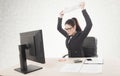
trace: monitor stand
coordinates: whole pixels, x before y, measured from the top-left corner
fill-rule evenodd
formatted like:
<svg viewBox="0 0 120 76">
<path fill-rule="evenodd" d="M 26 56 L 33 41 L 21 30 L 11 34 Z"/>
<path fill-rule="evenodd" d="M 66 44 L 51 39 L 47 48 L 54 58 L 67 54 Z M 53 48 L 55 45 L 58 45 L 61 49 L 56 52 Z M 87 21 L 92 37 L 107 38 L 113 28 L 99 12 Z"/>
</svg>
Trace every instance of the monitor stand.
<svg viewBox="0 0 120 76">
<path fill-rule="evenodd" d="M 21 73 L 25 74 L 36 71 L 42 69 L 42 67 L 32 65 L 28 65 L 27 68 L 27 70 L 23 70 L 20 68 L 16 68 L 15 70 Z"/>
<path fill-rule="evenodd" d="M 27 45 L 19 45 L 19 49 L 20 55 L 19 54 L 20 60 L 20 68 L 16 68 L 15 71 L 17 71 L 21 73 L 25 74 L 38 70 L 42 69 L 42 67 L 32 65 L 28 65 L 27 67 L 26 55 L 25 50 L 27 49 Z"/>
</svg>

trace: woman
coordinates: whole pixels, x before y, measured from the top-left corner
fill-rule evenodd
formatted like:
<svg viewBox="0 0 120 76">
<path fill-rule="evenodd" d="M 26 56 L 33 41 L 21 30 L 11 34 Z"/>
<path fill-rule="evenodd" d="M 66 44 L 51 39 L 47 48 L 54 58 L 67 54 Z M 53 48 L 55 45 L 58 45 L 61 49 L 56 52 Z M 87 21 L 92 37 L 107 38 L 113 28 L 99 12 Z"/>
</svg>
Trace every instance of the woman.
<svg viewBox="0 0 120 76">
<path fill-rule="evenodd" d="M 60 13 L 60 17 L 58 17 L 58 23 L 57 27 L 58 31 L 66 37 L 66 46 L 68 50 L 68 53 L 69 57 L 84 57 L 84 51 L 82 49 L 82 44 L 84 40 L 87 36 L 91 29 L 92 25 L 91 19 L 90 18 L 85 8 L 85 3 L 83 2 L 80 3 L 80 8 L 82 9 L 82 13 L 84 17 L 86 22 L 86 26 L 83 31 L 81 29 L 76 18 L 72 18 L 67 20 L 65 23 L 65 29 L 63 29 L 61 23 L 62 25 L 62 19 L 64 15 L 63 11 L 61 12 Z"/>
</svg>

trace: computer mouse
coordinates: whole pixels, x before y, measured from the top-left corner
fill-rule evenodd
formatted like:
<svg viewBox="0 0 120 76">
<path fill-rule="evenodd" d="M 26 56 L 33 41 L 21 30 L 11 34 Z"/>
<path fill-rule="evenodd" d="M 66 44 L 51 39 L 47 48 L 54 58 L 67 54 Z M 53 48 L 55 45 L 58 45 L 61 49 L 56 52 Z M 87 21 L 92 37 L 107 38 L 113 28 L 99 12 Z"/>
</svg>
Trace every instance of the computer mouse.
<svg viewBox="0 0 120 76">
<path fill-rule="evenodd" d="M 88 61 L 92 61 L 92 59 L 87 59 Z"/>
</svg>

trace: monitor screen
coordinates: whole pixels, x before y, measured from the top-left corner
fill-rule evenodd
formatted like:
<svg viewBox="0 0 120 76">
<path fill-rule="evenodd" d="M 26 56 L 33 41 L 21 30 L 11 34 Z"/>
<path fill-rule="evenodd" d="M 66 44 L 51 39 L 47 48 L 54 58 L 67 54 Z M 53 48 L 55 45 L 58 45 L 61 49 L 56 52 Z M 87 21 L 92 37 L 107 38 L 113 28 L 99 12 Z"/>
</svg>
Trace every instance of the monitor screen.
<svg viewBox="0 0 120 76">
<path fill-rule="evenodd" d="M 25 45 L 23 44 L 27 45 L 26 54 L 26 58 L 30 60 L 42 63 L 45 63 L 44 53 L 44 49 L 43 40 L 42 30 L 35 30 L 37 31 L 32 31 L 20 33 L 20 39 L 21 45 Z"/>
<path fill-rule="evenodd" d="M 16 68 L 15 70 L 22 73 L 26 74 L 34 71 L 42 69 L 43 67 L 38 66 L 34 65 L 27 65 L 27 59 L 37 62 L 41 63 L 45 63 L 44 49 L 43 40 L 42 30 L 34 30 L 36 31 L 32 31 L 20 33 L 20 42 L 21 44 L 19 46 L 19 50 L 20 56 L 19 54 L 20 58 L 20 68 Z"/>
</svg>

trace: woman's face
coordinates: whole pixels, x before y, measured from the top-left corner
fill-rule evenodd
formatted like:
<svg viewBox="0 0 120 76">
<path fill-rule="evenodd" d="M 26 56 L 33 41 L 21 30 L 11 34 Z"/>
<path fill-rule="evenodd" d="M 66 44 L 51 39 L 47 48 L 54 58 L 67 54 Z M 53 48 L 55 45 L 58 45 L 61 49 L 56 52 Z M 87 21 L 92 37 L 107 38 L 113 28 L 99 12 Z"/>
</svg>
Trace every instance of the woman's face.
<svg viewBox="0 0 120 76">
<path fill-rule="evenodd" d="M 72 27 L 71 25 L 67 24 L 65 24 L 65 30 L 69 36 L 74 35 L 74 34 L 76 31 L 76 26 Z"/>
</svg>

